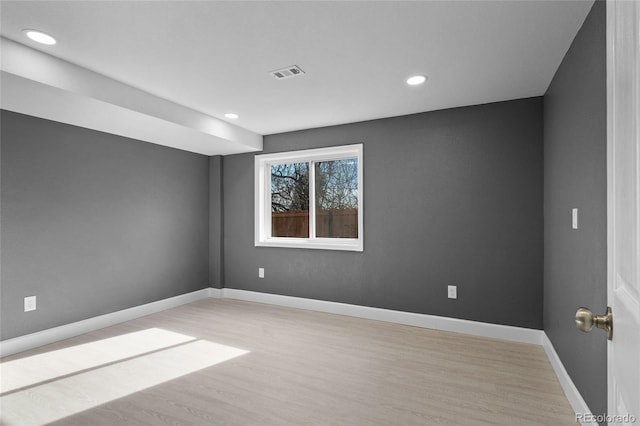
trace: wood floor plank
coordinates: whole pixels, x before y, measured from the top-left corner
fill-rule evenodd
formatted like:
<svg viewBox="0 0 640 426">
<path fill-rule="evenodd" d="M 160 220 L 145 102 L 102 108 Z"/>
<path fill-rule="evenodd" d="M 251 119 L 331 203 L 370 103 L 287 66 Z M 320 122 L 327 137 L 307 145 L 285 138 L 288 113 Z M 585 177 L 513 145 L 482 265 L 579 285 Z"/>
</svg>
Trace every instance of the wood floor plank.
<svg viewBox="0 0 640 426">
<path fill-rule="evenodd" d="M 2 359 L 1 372 L 26 375 L 0 397 L 0 418 L 3 425 L 20 426 L 44 424 L 77 425 L 479 425 L 575 425 L 574 415 L 542 347 L 330 314 L 230 300 L 206 299 Z M 135 351 L 124 351 L 116 345 L 123 338 L 136 342 Z M 66 375 L 51 378 L 51 368 L 58 368 Z M 81 368 L 68 370 L 75 361 Z M 49 376 L 43 375 L 42 369 L 49 369 Z"/>
</svg>

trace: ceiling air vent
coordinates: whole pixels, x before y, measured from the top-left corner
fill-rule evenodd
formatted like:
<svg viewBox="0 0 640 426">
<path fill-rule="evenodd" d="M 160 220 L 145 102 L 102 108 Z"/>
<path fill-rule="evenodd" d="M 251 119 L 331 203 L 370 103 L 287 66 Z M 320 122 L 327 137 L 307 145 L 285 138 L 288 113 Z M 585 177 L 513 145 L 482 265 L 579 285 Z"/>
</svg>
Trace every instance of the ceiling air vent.
<svg viewBox="0 0 640 426">
<path fill-rule="evenodd" d="M 290 66 L 276 70 L 270 72 L 271 75 L 277 79 L 280 80 L 289 78 L 303 75 L 305 73 L 301 68 L 296 65 L 292 65 Z"/>
</svg>

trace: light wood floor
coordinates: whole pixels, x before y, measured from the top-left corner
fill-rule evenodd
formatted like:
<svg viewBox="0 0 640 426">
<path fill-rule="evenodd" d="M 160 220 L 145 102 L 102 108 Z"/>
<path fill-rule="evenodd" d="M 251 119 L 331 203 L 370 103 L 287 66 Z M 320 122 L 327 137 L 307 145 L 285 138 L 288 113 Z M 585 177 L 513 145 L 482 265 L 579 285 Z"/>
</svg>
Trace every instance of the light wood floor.
<svg viewBox="0 0 640 426">
<path fill-rule="evenodd" d="M 573 412 L 541 347 L 335 315 L 229 300 L 207 299 L 2 359 L 1 424 L 19 426 L 51 423 L 69 425 L 415 425 L 575 425 Z"/>
</svg>

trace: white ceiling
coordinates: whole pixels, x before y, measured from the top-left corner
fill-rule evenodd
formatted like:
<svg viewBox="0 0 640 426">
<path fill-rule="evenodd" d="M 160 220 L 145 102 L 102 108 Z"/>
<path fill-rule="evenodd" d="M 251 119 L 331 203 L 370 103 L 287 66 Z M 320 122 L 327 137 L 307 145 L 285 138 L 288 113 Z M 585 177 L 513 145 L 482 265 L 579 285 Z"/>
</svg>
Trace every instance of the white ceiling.
<svg viewBox="0 0 640 426">
<path fill-rule="evenodd" d="M 251 1 L 1 1 L 1 35 L 187 108 L 223 120 L 225 112 L 237 112 L 241 117 L 232 123 L 260 135 L 484 103 L 542 95 L 594 1 Z M 32 27 L 54 35 L 59 42 L 54 46 L 41 46 L 25 38 L 21 30 Z M 296 63 L 306 72 L 304 76 L 278 81 L 267 72 Z M 413 74 L 426 74 L 429 78 L 425 86 L 407 87 L 404 79 Z"/>
</svg>

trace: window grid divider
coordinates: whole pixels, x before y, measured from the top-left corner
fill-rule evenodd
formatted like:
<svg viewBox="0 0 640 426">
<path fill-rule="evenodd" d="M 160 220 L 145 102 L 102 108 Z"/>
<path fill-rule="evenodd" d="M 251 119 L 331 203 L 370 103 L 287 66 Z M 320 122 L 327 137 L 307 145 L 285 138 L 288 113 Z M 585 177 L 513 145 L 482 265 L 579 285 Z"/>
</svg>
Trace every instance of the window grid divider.
<svg viewBox="0 0 640 426">
<path fill-rule="evenodd" d="M 307 164 L 309 164 L 309 227 L 309 237 L 312 241 L 316 239 L 316 221 L 315 223 L 316 215 L 315 206 L 316 202 L 315 198 L 315 164 L 312 160 Z"/>
</svg>

